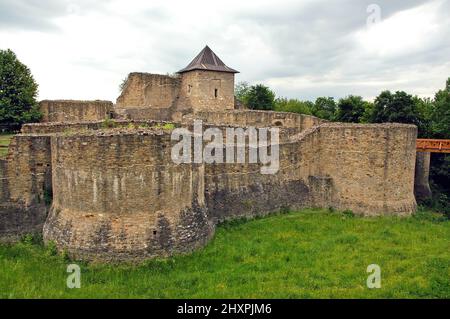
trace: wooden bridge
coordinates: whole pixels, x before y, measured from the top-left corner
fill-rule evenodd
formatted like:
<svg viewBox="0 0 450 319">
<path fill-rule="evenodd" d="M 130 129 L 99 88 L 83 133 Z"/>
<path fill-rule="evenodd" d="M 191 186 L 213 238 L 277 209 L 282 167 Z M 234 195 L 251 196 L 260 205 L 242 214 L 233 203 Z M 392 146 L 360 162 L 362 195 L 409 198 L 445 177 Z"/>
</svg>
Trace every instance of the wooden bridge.
<svg viewBox="0 0 450 319">
<path fill-rule="evenodd" d="M 450 140 L 440 139 L 417 139 L 416 146 L 417 153 L 418 152 L 443 153 L 450 153 Z"/>
</svg>

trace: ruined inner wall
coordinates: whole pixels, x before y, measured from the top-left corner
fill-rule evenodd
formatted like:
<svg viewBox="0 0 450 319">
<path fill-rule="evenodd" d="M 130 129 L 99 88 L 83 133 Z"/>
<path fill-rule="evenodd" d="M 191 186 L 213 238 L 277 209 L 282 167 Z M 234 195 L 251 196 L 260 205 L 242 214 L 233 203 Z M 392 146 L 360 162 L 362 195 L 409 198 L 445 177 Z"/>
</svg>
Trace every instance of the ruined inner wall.
<svg viewBox="0 0 450 319">
<path fill-rule="evenodd" d="M 87 101 L 65 100 L 44 100 L 39 103 L 41 111 L 43 115 L 42 122 L 68 122 L 91 121 L 103 120 L 108 117 L 113 108 L 112 102 L 108 101 Z"/>
<path fill-rule="evenodd" d="M 72 134 L 79 132 L 86 132 L 92 130 L 101 130 L 109 127 L 122 128 L 143 128 L 160 127 L 166 124 L 171 124 L 176 127 L 181 125 L 179 123 L 151 120 L 115 120 L 113 121 L 95 121 L 71 123 L 62 123 L 58 122 L 52 123 L 30 123 L 22 125 L 21 133 L 26 134 L 50 134 L 57 133 Z"/>
<path fill-rule="evenodd" d="M 180 78 L 164 75 L 145 73 L 130 73 L 121 94 L 118 98 L 116 104 L 116 112 L 123 117 L 128 117 L 134 119 L 145 119 L 166 120 L 170 119 L 172 110 L 178 98 L 180 87 Z"/>
<path fill-rule="evenodd" d="M 0 239 L 7 240 L 12 239 L 16 239 L 21 235 L 25 233 L 36 232 L 41 232 L 46 216 L 46 202 L 51 197 L 50 136 L 15 135 L 13 138 L 9 147 L 8 154 L 5 159 L 0 159 Z"/>
<path fill-rule="evenodd" d="M 234 109 L 234 73 L 208 71 L 194 70 L 182 74 L 181 79 L 180 97 L 177 103 L 177 109 L 191 109 L 195 112 L 202 111 L 213 111 L 230 110 Z"/>
<path fill-rule="evenodd" d="M 139 259 L 157 256 L 166 256 L 176 252 L 185 252 L 205 243 L 212 236 L 213 228 L 208 222 L 204 200 L 204 166 L 195 164 L 175 165 L 171 159 L 171 148 L 170 135 L 157 130 L 146 130 L 142 132 L 105 132 L 68 136 L 59 135 L 52 138 L 52 158 L 54 191 L 52 208 L 44 228 L 44 240 L 54 240 L 59 247 L 78 257 L 90 259 L 109 260 Z"/>
<path fill-rule="evenodd" d="M 145 73 L 131 73 L 128 78 L 121 94 L 117 100 L 115 111 L 119 117 L 123 118 L 138 119 L 148 119 L 163 120 L 178 119 L 183 114 L 205 110 L 214 111 L 234 109 L 234 74 L 225 72 L 203 71 L 196 70 L 184 73 L 176 77 Z"/>
<path fill-rule="evenodd" d="M 194 114 L 189 114 L 184 116 L 183 119 L 186 122 L 191 122 L 195 119 L 200 119 L 206 123 L 215 124 L 221 124 L 246 127 L 250 126 L 259 127 L 265 127 L 276 126 L 286 128 L 294 128 L 302 131 L 325 122 L 327 122 L 316 117 L 302 114 L 283 112 L 264 111 L 254 110 L 244 110 L 222 111 L 200 111 Z"/>
</svg>

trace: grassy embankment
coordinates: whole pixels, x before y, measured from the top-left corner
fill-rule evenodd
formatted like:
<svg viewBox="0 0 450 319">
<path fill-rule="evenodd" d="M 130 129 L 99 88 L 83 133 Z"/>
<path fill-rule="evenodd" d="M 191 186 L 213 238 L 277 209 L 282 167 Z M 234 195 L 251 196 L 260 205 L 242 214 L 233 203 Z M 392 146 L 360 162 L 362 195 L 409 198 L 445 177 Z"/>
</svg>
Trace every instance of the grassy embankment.
<svg viewBox="0 0 450 319">
<path fill-rule="evenodd" d="M 274 215 L 250 221 L 238 221 L 219 226 L 215 237 L 205 248 L 188 255 L 178 256 L 164 260 L 151 260 L 139 265 L 109 265 L 78 263 L 81 267 L 81 289 L 70 289 L 66 287 L 67 265 L 75 262 L 57 254 L 52 247 L 45 247 L 38 241 L 29 238 L 15 245 L 0 245 L 0 297 L 7 298 L 241 298 L 450 298 L 450 221 L 437 214 L 424 211 L 410 218 L 383 217 L 375 218 L 354 217 L 348 214 L 318 210 L 305 210 L 300 212 Z M 381 289 L 368 289 L 366 285 L 368 264 L 378 264 L 381 268 Z"/>
</svg>

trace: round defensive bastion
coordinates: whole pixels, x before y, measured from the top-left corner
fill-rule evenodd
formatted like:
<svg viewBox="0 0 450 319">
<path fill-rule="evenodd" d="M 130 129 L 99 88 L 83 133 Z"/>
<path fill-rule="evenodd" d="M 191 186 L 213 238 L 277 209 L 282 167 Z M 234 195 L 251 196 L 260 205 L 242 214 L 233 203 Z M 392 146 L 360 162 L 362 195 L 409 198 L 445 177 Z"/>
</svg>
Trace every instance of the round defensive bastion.
<svg viewBox="0 0 450 319">
<path fill-rule="evenodd" d="M 59 134 L 52 137 L 52 167 L 53 201 L 48 218 L 44 226 L 44 240 L 54 241 L 59 249 L 67 251 L 70 255 L 89 260 L 134 260 L 189 251 L 203 244 L 212 236 L 213 228 L 208 221 L 204 199 L 204 164 L 189 164 L 175 165 L 170 157 L 170 135 L 156 129 L 146 129 L 132 132 L 102 131 L 95 131 L 79 133 L 72 135 Z"/>
</svg>

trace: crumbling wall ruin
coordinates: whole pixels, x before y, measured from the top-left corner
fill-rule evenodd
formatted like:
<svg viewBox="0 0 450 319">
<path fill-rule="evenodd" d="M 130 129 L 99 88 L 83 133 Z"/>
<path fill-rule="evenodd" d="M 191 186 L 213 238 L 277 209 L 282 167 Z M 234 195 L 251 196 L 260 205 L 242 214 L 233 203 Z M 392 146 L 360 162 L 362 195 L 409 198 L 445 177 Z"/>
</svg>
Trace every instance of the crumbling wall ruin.
<svg viewBox="0 0 450 319">
<path fill-rule="evenodd" d="M 117 116 L 122 118 L 137 119 L 169 120 L 172 117 L 179 95 L 181 79 L 179 77 L 164 75 L 145 73 L 130 73 L 125 83 L 121 93 L 116 102 L 115 109 Z"/>
<path fill-rule="evenodd" d="M 98 100 L 94 101 L 61 100 L 60 100 L 44 100 L 39 103 L 40 109 L 43 115 L 41 122 L 67 122 L 94 121 L 103 120 L 109 117 L 110 113 L 113 109 L 113 103 L 109 101 L 102 101 Z"/>
</svg>

